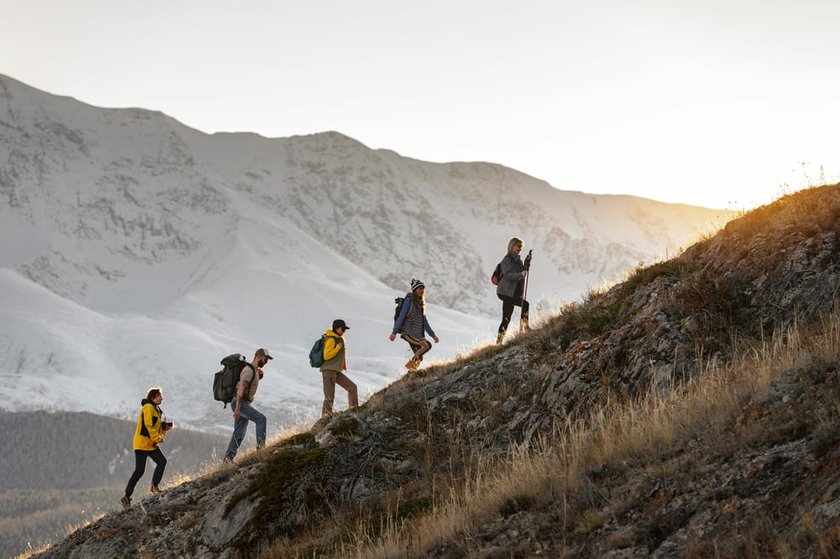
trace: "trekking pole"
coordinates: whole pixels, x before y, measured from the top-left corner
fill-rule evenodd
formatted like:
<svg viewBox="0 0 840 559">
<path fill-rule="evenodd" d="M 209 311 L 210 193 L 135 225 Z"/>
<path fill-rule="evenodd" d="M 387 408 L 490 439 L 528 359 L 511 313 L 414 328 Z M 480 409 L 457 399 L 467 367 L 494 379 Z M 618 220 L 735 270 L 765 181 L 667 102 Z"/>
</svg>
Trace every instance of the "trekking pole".
<svg viewBox="0 0 840 559">
<path fill-rule="evenodd" d="M 524 268 L 528 272 L 526 275 L 525 284 L 523 292 L 522 299 L 520 303 L 521 310 L 519 327 L 520 333 L 524 330 L 525 326 L 525 321 L 527 320 L 527 316 L 525 312 L 524 305 L 526 298 L 528 287 L 528 283 L 530 275 L 529 271 L 532 255 L 533 250 L 531 249 L 525 259 Z"/>
</svg>

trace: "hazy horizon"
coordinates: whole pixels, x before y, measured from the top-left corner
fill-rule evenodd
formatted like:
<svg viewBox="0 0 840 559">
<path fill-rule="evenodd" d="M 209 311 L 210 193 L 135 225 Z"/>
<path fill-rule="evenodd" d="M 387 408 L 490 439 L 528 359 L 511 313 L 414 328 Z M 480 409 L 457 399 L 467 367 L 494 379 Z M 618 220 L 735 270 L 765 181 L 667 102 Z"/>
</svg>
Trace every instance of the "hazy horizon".
<svg viewBox="0 0 840 559">
<path fill-rule="evenodd" d="M 629 4 L 609 0 L 583 5 L 526 3 L 513 10 L 500 2 L 427 3 L 413 7 L 372 0 L 349 4 L 325 0 L 304 5 L 254 1 L 234 6 L 219 2 L 147 3 L 141 11 L 131 5 L 90 0 L 71 4 L 52 1 L 29 4 L 5 2 L 0 30 L 0 48 L 10 54 L 0 72 L 43 90 L 102 107 L 140 107 L 159 110 L 202 132 L 239 131 L 280 138 L 335 129 L 373 148 L 390 148 L 405 156 L 428 161 L 488 161 L 502 164 L 547 181 L 558 189 L 611 194 L 631 194 L 662 201 L 743 210 L 813 183 L 840 178 L 840 165 L 834 160 L 840 142 L 832 133 L 840 122 L 833 97 L 840 74 L 840 37 L 834 31 L 840 20 L 840 4 L 815 0 L 784 6 L 751 0 L 734 4 L 716 1 L 676 6 L 663 0 Z"/>
</svg>

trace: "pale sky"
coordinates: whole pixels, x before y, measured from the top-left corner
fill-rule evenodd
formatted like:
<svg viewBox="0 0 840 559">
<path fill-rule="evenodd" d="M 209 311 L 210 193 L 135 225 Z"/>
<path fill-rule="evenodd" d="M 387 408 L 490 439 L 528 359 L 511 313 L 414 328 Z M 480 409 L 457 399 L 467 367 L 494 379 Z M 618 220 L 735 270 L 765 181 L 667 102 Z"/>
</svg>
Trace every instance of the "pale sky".
<svg viewBox="0 0 840 559">
<path fill-rule="evenodd" d="M 811 184 L 840 179 L 840 0 L 620 0 L 556 1 L 243 0 L 0 0 L 0 72 L 48 92 L 71 96 L 96 106 L 156 108 L 201 131 L 250 131 L 274 138 L 336 129 L 374 148 L 390 148 L 406 156 L 432 161 L 489 161 L 502 163 L 567 190 L 634 195 L 719 208 L 746 209 Z"/>
</svg>

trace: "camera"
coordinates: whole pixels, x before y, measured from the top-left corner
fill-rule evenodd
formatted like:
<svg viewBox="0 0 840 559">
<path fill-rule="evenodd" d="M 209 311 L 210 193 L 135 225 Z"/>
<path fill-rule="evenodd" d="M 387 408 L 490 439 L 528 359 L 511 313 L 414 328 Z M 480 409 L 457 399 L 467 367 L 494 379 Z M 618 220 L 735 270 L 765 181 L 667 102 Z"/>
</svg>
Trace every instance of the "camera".
<svg viewBox="0 0 840 559">
<path fill-rule="evenodd" d="M 166 421 L 162 421 L 161 424 L 161 429 L 165 431 L 170 429 L 173 427 L 174 423 L 172 422 Z"/>
</svg>

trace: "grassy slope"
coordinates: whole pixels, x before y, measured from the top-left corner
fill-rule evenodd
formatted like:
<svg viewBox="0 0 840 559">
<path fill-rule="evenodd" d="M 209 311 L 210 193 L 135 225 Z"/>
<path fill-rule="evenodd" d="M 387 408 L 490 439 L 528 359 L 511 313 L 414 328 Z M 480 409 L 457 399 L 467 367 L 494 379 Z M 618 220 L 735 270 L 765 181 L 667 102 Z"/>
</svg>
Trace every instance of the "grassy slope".
<svg viewBox="0 0 840 559">
<path fill-rule="evenodd" d="M 710 275 L 708 265 L 729 258 L 735 265 L 749 251 L 743 239 L 757 239 L 782 229 L 786 235 L 836 235 L 840 224 L 839 187 L 825 187 L 793 195 L 748 214 L 714 238 L 706 239 L 680 258 L 636 270 L 625 283 L 571 306 L 541 329 L 514 342 L 527 345 L 537 363 L 553 365 L 561 352 L 584 340 L 599 340 L 624 323 L 629 300 L 637 290 L 661 278 L 684 280 L 673 300 L 674 312 L 681 320 L 700 310 L 722 317 L 722 334 L 712 339 L 701 331 L 717 358 L 704 365 L 701 356 L 713 353 L 699 350 L 694 362 L 703 373 L 666 396 L 638 386 L 635 399 L 617 398 L 587 412 L 584 419 L 536 445 L 523 446 L 502 461 L 477 459 L 459 475 L 433 479 L 442 486 L 423 507 L 405 506 L 383 498 L 378 509 L 332 516 L 331 529 L 289 540 L 283 537 L 264 557 L 324 555 L 382 557 L 494 555 L 492 549 L 527 555 L 550 550 L 556 554 L 598 554 L 621 548 L 644 556 L 680 526 L 657 527 L 644 517 L 671 500 L 691 497 L 650 487 L 645 495 L 639 481 L 659 476 L 661 486 L 689 487 L 710 470 L 722 468 L 745 445 L 757 453 L 791 436 L 782 434 L 791 418 L 776 409 L 753 423 L 743 409 L 766 397 L 771 381 L 780 374 L 808 366 L 794 364 L 817 357 L 816 371 L 835 371 L 840 344 L 837 332 L 838 314 L 821 320 L 811 311 L 812 323 L 805 327 L 791 320 L 798 309 L 782 309 L 773 321 L 760 322 L 763 317 L 738 300 L 739 278 L 732 274 Z M 702 556 L 762 556 L 789 551 L 791 544 L 829 557 L 838 538 L 831 527 L 807 521 L 762 522 L 762 517 L 720 527 L 721 537 L 711 539 L 695 534 L 681 542 L 682 552 Z M 506 350 L 493 346 L 425 374 L 452 374 L 468 363 L 493 357 Z M 810 432 L 819 438 L 840 426 L 822 416 L 813 418 Z M 780 328 L 772 344 L 762 340 L 762 329 L 768 323 Z M 783 509 L 791 493 L 781 491 L 769 509 Z M 523 543 L 498 535 L 507 531 L 528 535 Z M 783 523 L 789 530 L 789 536 L 766 537 Z M 730 509 L 737 508 L 737 496 L 730 495 Z M 524 526 L 511 519 L 517 515 L 527 519 Z M 831 409 L 825 398 L 820 409 Z M 820 301 L 825 314 L 832 309 Z M 607 545 L 595 545 L 606 537 Z M 748 429 L 732 428 L 747 423 Z"/>
</svg>

